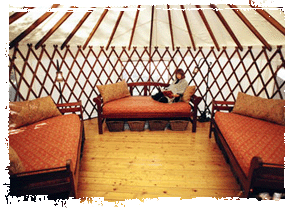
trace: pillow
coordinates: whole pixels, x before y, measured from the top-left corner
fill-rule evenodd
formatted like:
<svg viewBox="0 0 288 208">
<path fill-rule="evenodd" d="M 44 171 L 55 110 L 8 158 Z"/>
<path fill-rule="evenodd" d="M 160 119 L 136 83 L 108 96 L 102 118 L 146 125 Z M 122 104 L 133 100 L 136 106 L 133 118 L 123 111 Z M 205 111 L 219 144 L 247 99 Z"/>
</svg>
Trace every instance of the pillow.
<svg viewBox="0 0 288 208">
<path fill-rule="evenodd" d="M 101 85 L 97 85 L 97 87 L 103 99 L 103 102 L 104 104 L 110 101 L 130 96 L 130 93 L 128 89 L 128 86 L 125 80 L 122 81 L 114 84 Z"/>
<path fill-rule="evenodd" d="M 196 86 L 187 86 L 182 97 L 182 101 L 188 103 L 190 102 L 190 99 L 193 94 L 194 96 L 194 94 L 196 90 Z"/>
<path fill-rule="evenodd" d="M 25 170 L 23 165 L 19 157 L 14 149 L 10 146 L 9 147 L 9 154 L 10 166 L 8 166 L 8 170 L 10 175 L 12 174 L 21 173 L 19 172 L 24 172 Z"/>
<path fill-rule="evenodd" d="M 267 99 L 259 97 L 248 95 L 244 93 L 239 92 L 232 112 L 235 113 L 243 115 L 272 122 L 282 125 L 285 125 L 285 100 Z"/>
<path fill-rule="evenodd" d="M 54 102 L 50 96 L 46 96 L 48 97 L 39 98 L 32 100 L 25 101 L 19 102 L 10 102 L 9 105 L 10 109 L 9 120 L 9 129 L 13 129 L 17 128 L 37 122 L 51 117 L 62 115 L 56 106 Z"/>
</svg>

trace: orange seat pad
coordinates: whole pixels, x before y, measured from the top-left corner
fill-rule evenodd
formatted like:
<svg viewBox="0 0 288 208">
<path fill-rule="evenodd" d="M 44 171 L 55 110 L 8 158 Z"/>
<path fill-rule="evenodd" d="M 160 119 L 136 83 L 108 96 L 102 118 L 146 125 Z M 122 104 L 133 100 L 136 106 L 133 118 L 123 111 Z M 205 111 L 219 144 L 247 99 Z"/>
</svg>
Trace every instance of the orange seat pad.
<svg viewBox="0 0 288 208">
<path fill-rule="evenodd" d="M 191 112 L 191 106 L 187 103 L 183 102 L 171 103 L 162 103 L 154 100 L 149 96 L 131 96 L 123 98 L 117 100 L 111 101 L 103 105 L 103 115 L 108 117 L 111 116 L 116 116 L 116 115 L 124 117 L 136 117 L 141 118 L 139 117 L 145 118 L 150 116 L 154 116 L 158 117 L 162 116 L 165 117 L 169 116 L 178 117 L 189 116 Z"/>
<path fill-rule="evenodd" d="M 220 130 L 226 141 L 233 153 L 244 173 L 248 176 L 251 159 L 255 156 L 260 156 L 265 164 L 266 163 L 284 164 L 285 151 L 284 136 L 285 130 L 285 126 L 280 125 L 273 123 L 233 113 L 216 112 L 215 116 L 215 120 Z"/>
<path fill-rule="evenodd" d="M 17 129 L 16 133 L 9 134 L 9 145 L 15 150 L 23 164 L 26 172 L 65 166 L 67 158 L 72 160 L 72 169 L 74 172 L 77 158 L 78 146 L 80 135 L 80 120 L 78 116 L 74 114 L 69 114 L 67 115 L 63 115 L 51 118 Z"/>
</svg>

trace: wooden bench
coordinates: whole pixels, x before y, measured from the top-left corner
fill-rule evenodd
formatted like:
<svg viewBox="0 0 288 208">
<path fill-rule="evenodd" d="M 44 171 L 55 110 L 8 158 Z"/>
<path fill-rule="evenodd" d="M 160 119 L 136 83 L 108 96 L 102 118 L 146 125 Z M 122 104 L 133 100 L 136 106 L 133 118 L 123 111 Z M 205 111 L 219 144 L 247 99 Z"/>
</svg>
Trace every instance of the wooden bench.
<svg viewBox="0 0 288 208">
<path fill-rule="evenodd" d="M 157 102 L 151 98 L 150 93 L 154 88 L 159 87 L 166 87 L 170 84 L 151 82 L 137 82 L 135 83 L 128 83 L 128 85 L 131 96 L 108 102 L 104 105 L 101 95 L 100 95 L 92 100 L 96 102 L 98 115 L 98 126 L 99 134 L 103 134 L 103 121 L 106 119 L 155 119 L 182 118 L 188 118 L 192 124 L 192 132 L 196 132 L 197 112 L 198 105 L 201 100 L 201 98 L 194 95 L 190 98 L 190 103 L 180 102 L 170 104 Z M 138 87 L 143 86 L 144 96 L 133 96 L 133 92 L 134 88 Z"/>
<path fill-rule="evenodd" d="M 49 164 L 50 166 L 46 168 L 22 172 L 10 175 L 10 196 L 37 195 L 53 195 L 57 197 L 60 194 L 67 193 L 71 197 L 77 198 L 77 193 L 78 179 L 80 167 L 80 159 L 82 154 L 85 137 L 84 132 L 84 124 L 82 118 L 82 106 L 81 101 L 71 103 L 57 104 L 57 107 L 62 114 L 76 114 L 80 117 L 78 118 L 74 115 L 66 115 L 70 117 L 77 118 L 72 121 L 76 120 L 80 127 L 79 138 L 71 138 L 70 140 L 74 142 L 75 140 L 75 146 L 77 147 L 77 151 L 71 153 L 75 159 L 65 158 L 66 162 L 60 166 L 54 167 L 54 164 Z M 64 149 L 67 144 L 55 129 L 67 128 L 64 126 L 58 126 L 51 122 L 47 125 L 51 124 L 47 131 L 42 131 L 40 127 L 39 129 L 33 127 L 38 124 L 37 123 L 24 127 L 28 135 L 38 135 L 43 133 L 51 135 L 50 131 L 54 131 L 53 135 L 57 133 L 58 137 L 51 138 L 54 141 L 58 141 Z M 19 139 L 18 133 L 10 136 L 10 142 Z M 39 158 L 43 160 L 41 153 L 47 155 L 49 150 L 39 151 Z M 65 119 L 65 115 L 61 115 L 50 119 L 57 119 L 57 121 Z M 47 141 L 46 147 L 53 147 L 54 143 Z M 38 122 L 42 124 L 48 121 L 48 119 Z M 33 148 L 31 152 L 35 153 L 37 148 Z M 50 128 L 52 124 L 56 128 L 50 129 Z M 70 124 L 66 127 L 71 129 Z M 68 120 L 68 124 L 72 120 Z"/>
<path fill-rule="evenodd" d="M 278 142 L 277 144 L 283 140 L 283 146 L 285 146 L 284 141 L 284 132 L 282 137 L 280 133 L 286 127 L 275 124 L 271 124 L 267 121 L 260 121 L 261 125 L 258 129 L 256 123 L 259 119 L 245 118 L 245 116 L 230 113 L 233 109 L 235 102 L 229 101 L 213 101 L 212 106 L 212 116 L 209 135 L 210 139 L 213 131 L 214 133 L 216 142 L 223 153 L 232 170 L 242 186 L 243 192 L 242 197 L 246 198 L 253 197 L 257 194 L 257 190 L 264 192 L 268 190 L 284 192 L 284 165 L 275 162 L 276 158 L 281 160 L 281 155 L 272 159 L 268 162 L 260 158 L 266 155 L 265 154 L 269 155 L 273 152 L 272 147 L 273 143 L 269 146 L 272 148 L 266 148 L 267 144 L 262 141 L 268 133 L 263 131 L 263 128 L 268 129 L 271 133 L 273 127 L 280 135 L 270 135 L 274 143 Z M 218 123 L 214 116 L 218 113 L 222 111 L 228 111 L 227 114 L 221 116 L 218 114 Z M 278 149 L 273 148 L 276 154 L 279 154 Z M 235 144 L 242 147 L 245 146 L 245 148 L 236 148 Z M 253 148 L 256 143 L 257 145 L 256 153 Z M 233 116 L 230 120 L 228 120 L 228 116 Z M 249 127 L 253 133 L 249 134 Z M 268 127 L 264 128 L 267 122 Z M 227 119 L 224 123 L 223 119 Z M 222 124 L 220 127 L 220 120 Z M 232 132 L 228 134 L 227 132 Z"/>
</svg>

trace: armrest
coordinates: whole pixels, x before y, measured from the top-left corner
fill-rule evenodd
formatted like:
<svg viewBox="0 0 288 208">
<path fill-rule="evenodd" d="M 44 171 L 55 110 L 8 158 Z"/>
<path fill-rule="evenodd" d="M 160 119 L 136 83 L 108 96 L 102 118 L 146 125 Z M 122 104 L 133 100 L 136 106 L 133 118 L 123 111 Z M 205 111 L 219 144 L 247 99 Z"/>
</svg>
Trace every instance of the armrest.
<svg viewBox="0 0 288 208">
<path fill-rule="evenodd" d="M 63 186 L 68 187 L 71 185 L 69 181 L 65 182 L 62 179 L 69 178 L 72 173 L 71 166 L 72 161 L 69 158 L 66 162 L 66 166 L 61 166 L 52 168 L 33 171 L 19 173 L 10 175 L 10 195 L 15 196 L 42 194 L 46 194 L 53 193 L 57 192 L 57 186 L 63 188 Z M 56 182 L 52 184 L 48 182 L 52 180 Z M 57 182 L 58 179 L 61 179 L 61 182 L 62 183 Z M 56 189 L 50 188 L 52 187 L 56 188 Z"/>
<path fill-rule="evenodd" d="M 211 138 L 212 134 L 212 130 L 213 131 L 215 130 L 215 126 L 216 124 L 214 120 L 215 111 L 227 111 L 231 112 L 232 111 L 235 104 L 235 102 L 233 101 L 217 101 L 213 100 L 212 103 L 212 107 L 211 118 L 209 134 L 209 138 Z"/>
<path fill-rule="evenodd" d="M 82 120 L 83 118 L 82 103 L 79 99 L 79 101 L 75 102 L 59 104 L 56 104 L 57 107 L 62 114 L 69 113 L 74 113 L 78 112 L 80 113 L 79 115 Z"/>
<path fill-rule="evenodd" d="M 98 107 L 98 105 L 101 106 L 103 102 L 102 96 L 100 95 L 94 98 L 93 97 L 93 101 L 97 104 Z"/>
<path fill-rule="evenodd" d="M 213 100 L 212 105 L 214 108 L 214 109 L 219 111 L 222 110 L 226 110 L 230 112 L 232 111 L 235 104 L 235 102 L 233 101 L 214 101 Z"/>
<path fill-rule="evenodd" d="M 284 191 L 284 165 L 269 163 L 264 163 L 261 158 L 262 157 L 256 156 L 254 156 L 251 161 L 248 176 L 248 180 L 249 188 L 248 186 L 244 192 L 245 192 L 247 197 L 249 196 L 249 193 L 252 188 L 253 191 L 253 188 L 259 186 L 259 181 L 261 184 L 265 184 L 265 187 L 268 188 L 273 189 L 280 190 Z"/>
<path fill-rule="evenodd" d="M 217 101 L 213 100 L 212 103 L 212 113 L 211 118 L 213 118 L 215 113 L 215 111 L 227 111 L 231 112 L 232 111 L 235 104 L 235 102 L 233 101 Z"/>
<path fill-rule="evenodd" d="M 196 107 L 197 110 L 198 105 L 202 99 L 202 98 L 195 95 L 192 95 L 190 99 L 190 100 L 194 105 L 194 107 Z"/>
<path fill-rule="evenodd" d="M 94 98 L 93 99 L 93 100 L 96 104 L 97 105 L 97 109 L 98 117 L 101 116 L 102 112 L 102 110 L 103 100 L 101 95 L 98 96 Z"/>
</svg>

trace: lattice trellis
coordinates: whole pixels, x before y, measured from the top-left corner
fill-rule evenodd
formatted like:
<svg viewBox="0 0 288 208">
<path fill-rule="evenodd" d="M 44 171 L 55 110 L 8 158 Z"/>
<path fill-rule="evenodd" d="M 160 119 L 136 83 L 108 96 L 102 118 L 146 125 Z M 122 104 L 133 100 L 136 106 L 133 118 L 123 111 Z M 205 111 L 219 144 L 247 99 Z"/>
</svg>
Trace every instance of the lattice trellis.
<svg viewBox="0 0 288 208">
<path fill-rule="evenodd" d="M 61 51 L 57 45 L 50 47 L 43 46 L 36 51 L 31 44 L 21 49 L 16 46 L 9 56 L 10 68 L 10 87 L 15 90 L 15 96 L 10 97 L 10 101 L 25 100 L 51 95 L 55 102 L 60 103 L 60 86 L 64 103 L 82 100 L 85 118 L 92 118 L 97 116 L 93 99 L 98 93 L 96 85 L 100 85 L 118 82 L 125 77 L 127 82 L 139 81 L 170 82 L 174 77 L 174 70 L 181 67 L 185 72 L 186 79 L 190 85 L 197 85 L 196 95 L 204 97 L 199 106 L 201 112 L 207 104 L 210 112 L 212 99 L 235 101 L 239 91 L 267 98 L 277 98 L 284 99 L 285 81 L 278 83 L 276 74 L 281 66 L 286 66 L 281 45 L 270 52 L 264 48 L 255 48 L 249 47 L 241 52 L 238 48 L 222 48 L 221 52 L 212 48 L 199 48 L 195 51 L 190 48 L 181 48 L 177 47 L 174 51 L 169 48 L 160 48 L 156 47 L 151 50 L 147 47 L 128 50 L 126 47 L 119 48 L 111 47 L 106 51 L 103 47 L 97 48 L 89 47 L 83 50 L 81 46 L 73 48 L 68 46 Z M 65 81 L 59 86 L 56 82 L 57 59 Z M 143 88 L 135 88 L 133 94 L 143 94 Z M 156 89 L 150 88 L 148 94 L 153 94 Z M 196 74 L 192 72 L 197 65 L 199 69 Z M 16 77 L 16 81 L 11 79 Z M 201 58 L 205 59 L 199 62 Z"/>
</svg>

